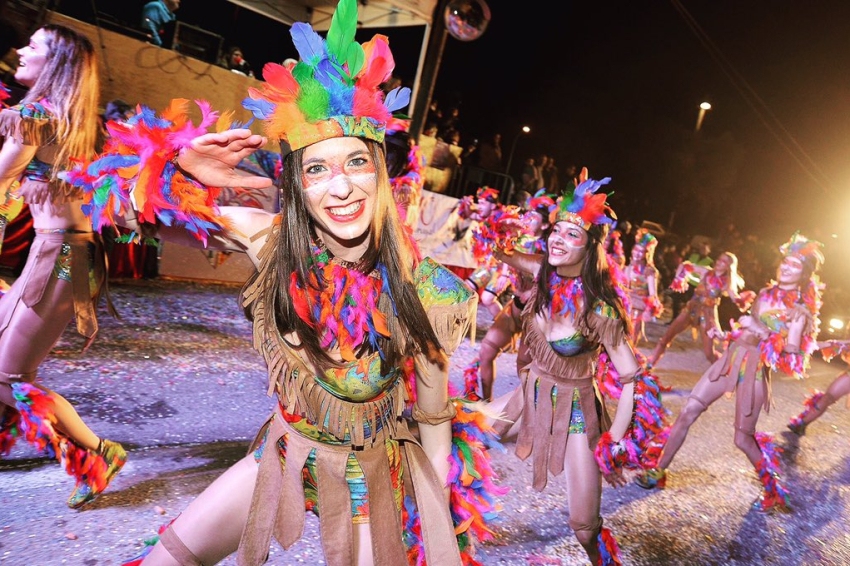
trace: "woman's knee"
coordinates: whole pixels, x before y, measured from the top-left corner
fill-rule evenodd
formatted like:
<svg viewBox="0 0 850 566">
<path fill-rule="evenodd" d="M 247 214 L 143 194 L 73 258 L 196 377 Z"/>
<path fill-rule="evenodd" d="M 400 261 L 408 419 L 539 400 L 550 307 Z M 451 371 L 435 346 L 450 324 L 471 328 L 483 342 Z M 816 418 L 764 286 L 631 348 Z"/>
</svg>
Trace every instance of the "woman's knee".
<svg viewBox="0 0 850 566">
<path fill-rule="evenodd" d="M 594 520 L 570 520 L 570 526 L 573 530 L 576 538 L 583 547 L 589 547 L 595 544 L 602 525 L 602 519 L 598 517 Z"/>
<path fill-rule="evenodd" d="M 690 397 L 686 403 L 677 420 L 677 421 L 681 421 L 688 426 L 694 423 L 707 408 L 707 404 L 700 400 L 693 397 Z"/>
</svg>

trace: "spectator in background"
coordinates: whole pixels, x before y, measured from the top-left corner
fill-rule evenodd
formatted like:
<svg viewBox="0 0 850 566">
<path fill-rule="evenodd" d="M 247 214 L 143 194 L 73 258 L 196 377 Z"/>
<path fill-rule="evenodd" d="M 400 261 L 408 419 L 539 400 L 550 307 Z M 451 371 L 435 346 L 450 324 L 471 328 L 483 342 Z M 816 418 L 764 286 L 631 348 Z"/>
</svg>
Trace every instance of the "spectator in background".
<svg viewBox="0 0 850 566">
<path fill-rule="evenodd" d="M 501 133 L 495 133 L 491 139 L 483 141 L 477 151 L 477 165 L 484 169 L 503 172 L 504 167 L 502 159 L 501 137 Z"/>
<path fill-rule="evenodd" d="M 528 157 L 523 165 L 520 180 L 520 190 L 517 196 L 517 203 L 525 203 L 529 198 L 537 192 L 538 186 L 539 171 L 536 165 L 533 157 Z"/>
<path fill-rule="evenodd" d="M 142 26 L 145 31 L 149 32 L 150 36 L 150 42 L 163 48 L 166 37 L 165 29 L 167 25 L 176 21 L 176 16 L 174 12 L 179 8 L 180 0 L 153 0 L 145 4 L 142 9 Z"/>
<path fill-rule="evenodd" d="M 254 73 L 249 63 L 244 58 L 241 48 L 237 46 L 232 46 L 221 59 L 219 65 L 232 71 L 249 77 L 254 78 Z"/>
<path fill-rule="evenodd" d="M 550 192 L 555 193 L 559 190 L 559 175 L 557 166 L 555 164 L 555 159 L 549 155 L 548 159 L 541 169 L 541 173 L 544 187 Z"/>
</svg>

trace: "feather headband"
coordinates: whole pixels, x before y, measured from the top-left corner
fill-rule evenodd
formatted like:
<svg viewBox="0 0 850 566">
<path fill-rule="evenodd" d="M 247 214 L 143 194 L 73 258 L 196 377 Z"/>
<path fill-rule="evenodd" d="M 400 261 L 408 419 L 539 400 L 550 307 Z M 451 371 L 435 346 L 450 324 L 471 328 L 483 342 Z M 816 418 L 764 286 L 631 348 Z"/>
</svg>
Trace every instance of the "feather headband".
<svg viewBox="0 0 850 566">
<path fill-rule="evenodd" d="M 641 227 L 637 231 L 635 237 L 635 245 L 644 247 L 648 256 L 656 249 L 658 241 L 655 236 L 646 229 Z"/>
<path fill-rule="evenodd" d="M 798 232 L 792 235 L 791 239 L 780 247 L 780 252 L 784 257 L 791 256 L 797 257 L 813 271 L 817 271 L 822 265 L 824 261 L 823 251 L 822 253 L 823 244 L 815 240 L 810 240 Z"/>
<path fill-rule="evenodd" d="M 607 193 L 597 194 L 598 188 L 611 182 L 609 176 L 598 181 L 590 179 L 583 180 L 572 192 L 567 191 L 557 199 L 556 205 L 550 213 L 550 224 L 564 221 L 572 223 L 587 230 L 593 225 L 607 224 L 612 227 L 615 223 L 613 212 L 607 204 Z"/>
<path fill-rule="evenodd" d="M 499 191 L 495 189 L 485 186 L 478 188 L 476 195 L 476 200 L 488 200 L 493 203 L 497 203 L 499 200 Z"/>
<path fill-rule="evenodd" d="M 294 64 L 282 65 L 270 63 L 263 68 L 264 85 L 259 89 L 251 88 L 243 104 L 256 118 L 264 120 L 266 136 L 280 140 L 284 154 L 326 139 L 349 136 L 360 137 L 380 142 L 384 140 L 386 126 L 393 112 L 407 106 L 410 100 L 410 89 L 398 87 L 385 95 L 380 86 L 391 77 L 394 61 L 386 36 L 377 35 L 362 45 L 354 41 L 357 24 L 357 0 L 341 0 L 336 7 L 326 38 L 322 39 L 309 24 L 298 22 L 291 26 L 290 35 L 301 59 Z"/>
<path fill-rule="evenodd" d="M 524 208 L 529 211 L 533 211 L 541 213 L 544 217 L 544 220 L 548 218 L 549 210 L 555 205 L 555 201 L 552 195 L 546 192 L 546 188 L 538 190 L 533 196 L 528 198 Z"/>
</svg>

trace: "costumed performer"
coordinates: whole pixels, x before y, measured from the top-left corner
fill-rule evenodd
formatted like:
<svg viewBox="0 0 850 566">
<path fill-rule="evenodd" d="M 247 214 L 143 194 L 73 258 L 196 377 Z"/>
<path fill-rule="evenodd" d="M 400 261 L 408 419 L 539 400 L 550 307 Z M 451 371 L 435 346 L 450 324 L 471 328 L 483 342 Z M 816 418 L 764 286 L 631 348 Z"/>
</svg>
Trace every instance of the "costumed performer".
<svg viewBox="0 0 850 566">
<path fill-rule="evenodd" d="M 768 413 L 771 404 L 770 385 L 773 371 L 779 371 L 803 379 L 811 356 L 816 348 L 822 287 L 817 273 L 823 262 L 822 244 L 796 233 L 780 248 L 783 258 L 778 268 L 776 281 L 772 281 L 758 293 L 750 314 L 740 317 L 727 336 L 728 344 L 721 358 L 712 364 L 695 385 L 684 407 L 672 426 L 657 467 L 637 478 L 637 483 L 646 489 L 666 487 L 667 469 L 685 440 L 690 428 L 704 411 L 725 393 L 735 392 L 734 443 L 753 464 L 763 489 L 751 507 L 762 512 L 790 510 L 789 492 L 781 480 L 777 446 L 770 435 L 755 431 L 762 408 Z"/>
<path fill-rule="evenodd" d="M 718 309 L 721 298 L 725 295 L 732 299 L 742 312 L 748 309 L 754 298 L 753 291 L 743 291 L 744 280 L 738 273 L 738 258 L 732 253 L 727 251 L 720 255 L 711 269 L 686 261 L 679 265 L 676 275 L 669 288 L 676 292 L 683 293 L 688 289 L 687 278 L 695 274 L 699 274 L 699 281 L 691 298 L 682 310 L 672 321 L 649 357 L 647 362 L 652 366 L 656 366 L 675 337 L 689 327 L 701 338 L 703 351 L 707 360 L 712 363 L 719 357 L 712 334 L 720 332 Z"/>
<path fill-rule="evenodd" d="M 520 374 L 520 386 L 509 396 L 500 397 L 490 405 L 494 408 L 508 398 L 503 410 L 507 420 L 496 423 L 496 432 L 505 433 L 517 422 L 516 455 L 522 459 L 533 457 L 533 487 L 540 492 L 547 486 L 548 475 L 559 476 L 566 468 L 569 493 L 569 521 L 576 537 L 594 565 L 620 564 L 619 549 L 610 529 L 604 528 L 600 512 L 603 474 L 608 483 L 619 487 L 626 483 L 625 471 L 644 469 L 654 463 L 646 458 L 647 440 L 664 425 L 657 386 L 641 367 L 629 342 L 630 320 L 609 268 L 603 244 L 608 227 L 615 221 L 604 194 L 595 193 L 611 179 L 597 181 L 588 178 L 560 198 L 550 216 L 551 227 L 547 235 L 547 255 L 542 258 L 523 257 L 530 263 L 526 270 L 535 273 L 536 283 L 522 313 L 523 344 L 531 361 Z M 619 375 L 619 399 L 612 423 L 593 375 L 604 354 Z M 647 415 L 650 422 L 639 422 Z M 643 400 L 637 402 L 638 390 Z"/>
<path fill-rule="evenodd" d="M 417 263 L 393 202 L 382 141 L 391 112 L 408 104 L 409 89 L 394 90 L 385 96 L 378 87 L 389 76 L 394 64 L 386 37 L 379 35 L 362 45 L 356 42 L 357 0 L 340 1 L 325 40 L 307 24 L 295 23 L 290 32 L 301 59 L 294 67 L 267 64 L 262 89 L 251 89 L 244 105 L 264 120 L 267 135 L 280 141 L 284 162 L 280 183 L 280 214 L 253 208 L 215 208 L 215 186 L 262 188 L 270 183 L 267 177 L 248 176 L 235 168 L 241 159 L 265 144 L 266 139 L 243 128 L 203 134 L 217 116 L 201 103 L 203 120 L 197 128 L 185 116 L 187 101 L 178 101 L 160 117 L 143 110 L 133 128 L 113 127 L 108 154 L 67 174 L 70 179 L 91 189 L 93 217 L 108 223 L 115 208 L 131 213 L 129 190 L 143 232 L 156 220 L 157 235 L 166 239 L 190 239 L 245 252 L 258 269 L 242 289 L 242 303 L 254 326 L 254 345 L 268 364 L 269 392 L 277 393 L 278 407 L 259 432 L 247 455 L 217 479 L 162 531 L 158 541 L 132 564 L 214 564 L 236 551 L 239 564 L 256 565 L 266 562 L 272 537 L 286 550 L 302 536 L 306 509 L 318 514 L 325 559 L 329 565 L 372 564 L 474 564 L 472 540 L 490 536 L 486 523 L 497 509 L 486 450 L 489 437 L 474 413 L 448 395 L 448 360 L 475 315 L 476 297 L 449 270 L 427 259 Z M 404 415 L 409 410 L 418 424 L 418 438 L 411 433 Z"/>
<path fill-rule="evenodd" d="M 480 378 L 481 392 L 480 397 L 488 402 L 493 400 L 493 387 L 496 371 L 496 358 L 503 351 L 519 336 L 521 329 L 521 313 L 534 284 L 533 274 L 512 268 L 509 272 L 511 279 L 511 285 L 514 292 L 513 298 L 504 306 L 488 329 L 480 344 L 478 357 L 464 370 L 465 386 L 465 396 L 473 398 L 478 397 L 478 383 Z M 545 254 L 546 244 L 542 234 L 549 228 L 549 208 L 555 204 L 553 198 L 542 189 L 526 202 L 521 218 L 522 232 L 515 238 L 508 238 L 494 250 L 494 256 L 498 261 L 502 261 L 511 266 L 510 256 L 514 252 L 539 256 Z M 520 341 L 516 361 L 517 371 L 528 362 L 524 354 L 527 352 Z"/>
<path fill-rule="evenodd" d="M 19 48 L 15 79 L 29 89 L 20 104 L 0 111 L 0 136 L 5 137 L 0 154 L 0 206 L 20 197 L 29 207 L 36 232 L 23 271 L 0 300 L 0 453 L 7 453 L 18 438 L 22 438 L 41 451 L 57 458 L 77 483 L 66 504 L 75 509 L 87 504 L 104 490 L 126 461 L 126 451 L 119 443 L 104 439 L 94 433 L 65 398 L 37 381 L 38 369 L 73 318 L 88 347 L 98 331 L 96 308 L 106 284 L 105 254 L 101 239 L 82 209 L 83 192 L 56 178 L 60 170 L 68 167 L 72 158 L 92 158 L 99 126 L 97 109 L 99 86 L 96 57 L 90 40 L 68 28 L 50 23 L 35 31 L 26 47 Z"/>
<path fill-rule="evenodd" d="M 633 345 L 637 345 L 641 338 L 646 338 L 645 331 L 645 323 L 659 317 L 663 312 L 663 306 L 659 299 L 657 291 L 659 276 L 654 261 L 654 256 L 658 241 L 647 229 L 640 227 L 636 232 L 629 263 L 624 269 L 624 274 L 626 279 L 630 297 L 630 315 L 633 326 L 631 338 Z"/>
<path fill-rule="evenodd" d="M 499 201 L 499 190 L 484 186 L 477 190 L 474 202 L 469 195 L 461 200 L 458 207 L 458 215 L 461 219 L 471 221 L 467 228 L 472 238 L 472 253 L 477 266 L 466 279 L 466 284 L 479 295 L 481 306 L 485 307 L 495 319 L 503 308 L 498 298 L 511 289 L 511 277 L 509 266 L 496 260 L 493 254 L 494 243 L 504 238 L 506 234 L 515 233 L 520 210 L 515 206 L 504 206 Z"/>
</svg>

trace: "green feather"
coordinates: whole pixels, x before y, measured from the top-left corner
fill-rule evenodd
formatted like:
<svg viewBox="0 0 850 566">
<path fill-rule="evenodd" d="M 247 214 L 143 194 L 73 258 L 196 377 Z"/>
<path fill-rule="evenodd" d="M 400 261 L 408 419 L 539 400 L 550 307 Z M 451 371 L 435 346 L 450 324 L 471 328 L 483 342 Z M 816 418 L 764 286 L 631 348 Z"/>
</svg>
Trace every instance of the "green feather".
<svg viewBox="0 0 850 566">
<path fill-rule="evenodd" d="M 327 49 L 329 54 L 340 63 L 346 62 L 349 52 L 349 45 L 354 41 L 357 23 L 357 0 L 341 0 L 337 6 L 332 19 L 326 38 Z"/>
<path fill-rule="evenodd" d="M 317 81 L 311 78 L 301 83 L 301 89 L 299 98 L 297 103 L 307 122 L 315 122 L 323 120 L 327 118 L 329 97 L 328 91 Z"/>
<path fill-rule="evenodd" d="M 351 77 L 356 76 L 362 68 L 365 62 L 365 54 L 362 45 L 356 42 L 352 42 L 349 46 L 346 60 L 348 64 L 349 73 Z"/>
</svg>

